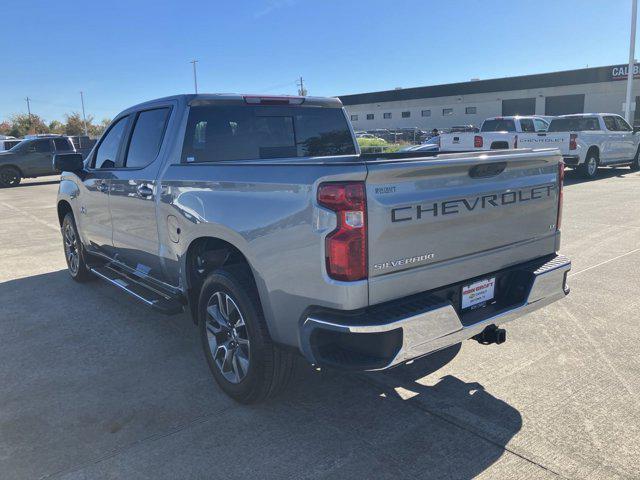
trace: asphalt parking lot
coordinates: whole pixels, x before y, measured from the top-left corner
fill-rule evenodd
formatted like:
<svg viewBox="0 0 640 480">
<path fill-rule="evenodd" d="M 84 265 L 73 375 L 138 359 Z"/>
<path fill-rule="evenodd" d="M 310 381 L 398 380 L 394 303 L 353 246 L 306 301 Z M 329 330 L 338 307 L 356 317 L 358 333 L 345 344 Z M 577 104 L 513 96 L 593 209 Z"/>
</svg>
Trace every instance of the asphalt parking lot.
<svg viewBox="0 0 640 480">
<path fill-rule="evenodd" d="M 602 171 L 602 178 L 586 183 L 567 173 L 563 227 L 563 253 L 573 258 L 570 297 L 509 325 L 507 343 L 489 347 L 470 342 L 382 374 L 348 375 L 301 366 L 298 379 L 285 396 L 266 404 L 250 407 L 236 405 L 217 389 L 206 367 L 194 326 L 187 316 L 165 317 L 151 312 L 99 281 L 78 285 L 66 273 L 55 207 L 56 178 L 27 181 L 17 188 L 0 190 L 0 339 L 0 479 L 193 478 L 553 478 L 640 478 L 640 233 L 640 174 L 624 168 Z"/>
</svg>

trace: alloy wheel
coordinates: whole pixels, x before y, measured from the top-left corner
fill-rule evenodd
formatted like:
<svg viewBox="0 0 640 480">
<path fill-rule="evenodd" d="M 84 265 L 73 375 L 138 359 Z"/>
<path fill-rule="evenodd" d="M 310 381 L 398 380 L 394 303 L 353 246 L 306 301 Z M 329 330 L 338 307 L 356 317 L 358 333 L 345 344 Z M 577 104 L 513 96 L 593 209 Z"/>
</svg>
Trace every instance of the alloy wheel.
<svg viewBox="0 0 640 480">
<path fill-rule="evenodd" d="M 247 376 L 250 360 L 250 347 L 247 329 L 243 316 L 233 298 L 225 292 L 217 291 L 209 299 L 206 312 L 206 330 L 209 349 L 215 364 L 226 380 L 237 385 Z"/>
<path fill-rule="evenodd" d="M 5 169 L 0 171 L 0 184 L 11 186 L 17 185 L 19 182 L 17 173 L 12 169 Z"/>
<path fill-rule="evenodd" d="M 70 223 L 66 223 L 63 233 L 64 243 L 64 249 L 69 269 L 74 276 L 78 273 L 80 257 L 79 256 L 77 236 L 73 227 Z"/>
<path fill-rule="evenodd" d="M 596 172 L 597 168 L 597 161 L 595 157 L 590 157 L 587 162 L 587 168 L 589 176 L 594 176 Z"/>
</svg>

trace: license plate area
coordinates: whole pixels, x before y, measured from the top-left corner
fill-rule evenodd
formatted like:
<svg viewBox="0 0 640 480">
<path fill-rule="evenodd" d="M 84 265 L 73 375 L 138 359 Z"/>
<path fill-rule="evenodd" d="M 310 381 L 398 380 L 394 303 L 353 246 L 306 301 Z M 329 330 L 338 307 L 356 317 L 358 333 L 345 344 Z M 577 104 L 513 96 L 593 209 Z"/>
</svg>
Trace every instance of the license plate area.
<svg viewBox="0 0 640 480">
<path fill-rule="evenodd" d="M 463 312 L 483 307 L 493 302 L 496 291 L 496 276 L 475 281 L 469 284 L 463 285 L 461 289 L 461 308 Z"/>
</svg>

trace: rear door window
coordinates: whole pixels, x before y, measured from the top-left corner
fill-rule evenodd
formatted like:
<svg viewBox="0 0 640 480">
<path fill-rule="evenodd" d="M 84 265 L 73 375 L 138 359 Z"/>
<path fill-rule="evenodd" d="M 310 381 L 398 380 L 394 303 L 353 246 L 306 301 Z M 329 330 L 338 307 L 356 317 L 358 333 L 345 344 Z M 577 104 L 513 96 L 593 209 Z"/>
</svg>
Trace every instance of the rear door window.
<svg viewBox="0 0 640 480">
<path fill-rule="evenodd" d="M 71 150 L 71 147 L 69 143 L 69 140 L 65 138 L 56 138 L 54 140 L 53 139 L 56 151 L 67 151 Z"/>
<path fill-rule="evenodd" d="M 511 132 L 516 132 L 515 123 L 513 119 L 490 119 L 484 121 L 481 130 L 483 132 L 498 132 L 502 131 Z"/>
<path fill-rule="evenodd" d="M 157 156 L 159 152 L 170 110 L 169 108 L 159 108 L 140 112 L 136 120 L 129 146 L 125 165 L 128 168 L 141 168 L 146 166 L 153 162 Z"/>
<path fill-rule="evenodd" d="M 533 122 L 535 127 L 535 131 L 538 132 L 546 132 L 549 127 L 549 124 L 543 120 L 539 119 L 533 119 Z"/>
<path fill-rule="evenodd" d="M 630 126 L 623 118 L 617 116 L 615 117 L 614 117 L 616 124 L 617 130 L 622 131 L 632 131 L 632 129 Z"/>
<path fill-rule="evenodd" d="M 104 168 L 114 168 L 118 159 L 119 150 L 123 139 L 127 124 L 128 116 L 125 116 L 118 120 L 111 127 L 97 149 L 93 162 L 93 168 L 101 169 Z"/>
<path fill-rule="evenodd" d="M 331 156 L 355 154 L 355 148 L 347 121 L 341 109 L 335 108 L 278 106 L 207 105 L 191 107 L 183 148 L 183 162 L 200 162 L 322 156 Z"/>
<path fill-rule="evenodd" d="M 616 123 L 615 117 L 611 116 L 605 116 L 604 118 L 604 122 L 607 129 L 607 130 L 612 131 L 618 131 L 618 127 Z"/>
<path fill-rule="evenodd" d="M 528 133 L 532 133 L 536 131 L 535 130 L 534 124 L 532 119 L 520 119 L 520 124 L 522 132 Z"/>
<path fill-rule="evenodd" d="M 35 152 L 42 153 L 48 153 L 52 151 L 52 147 L 49 139 L 43 139 L 41 140 L 37 140 L 32 143 L 30 147 L 30 150 Z"/>
</svg>

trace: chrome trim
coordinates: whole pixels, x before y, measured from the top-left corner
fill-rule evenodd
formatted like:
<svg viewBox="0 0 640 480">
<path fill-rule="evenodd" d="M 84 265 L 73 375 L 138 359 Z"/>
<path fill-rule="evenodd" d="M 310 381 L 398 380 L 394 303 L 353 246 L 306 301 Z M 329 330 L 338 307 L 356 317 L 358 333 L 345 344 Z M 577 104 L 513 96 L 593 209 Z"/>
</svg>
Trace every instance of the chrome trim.
<svg viewBox="0 0 640 480">
<path fill-rule="evenodd" d="M 568 292 L 565 283 L 566 274 L 571 268 L 571 262 L 567 257 L 558 256 L 531 272 L 535 276 L 526 301 L 522 304 L 509 310 L 485 319 L 472 325 L 464 326 L 452 304 L 443 304 L 424 312 L 389 323 L 378 325 L 352 325 L 335 323 L 328 319 L 317 318 L 312 316 L 306 318 L 302 326 L 301 345 L 303 354 L 312 363 L 318 363 L 314 356 L 310 341 L 312 332 L 316 329 L 326 329 L 346 333 L 380 333 L 401 328 L 403 330 L 402 345 L 395 357 L 385 367 L 368 370 L 382 370 L 461 342 L 478 334 L 491 324 L 500 325 L 507 323 L 565 297 Z"/>
<path fill-rule="evenodd" d="M 121 289 L 132 296 L 141 301 L 149 306 L 154 306 L 158 302 L 149 300 L 136 293 L 129 289 L 127 285 L 124 285 L 120 278 L 114 279 L 107 276 L 101 273 L 97 270 L 94 267 L 89 270 L 95 275 L 113 285 Z"/>
</svg>

